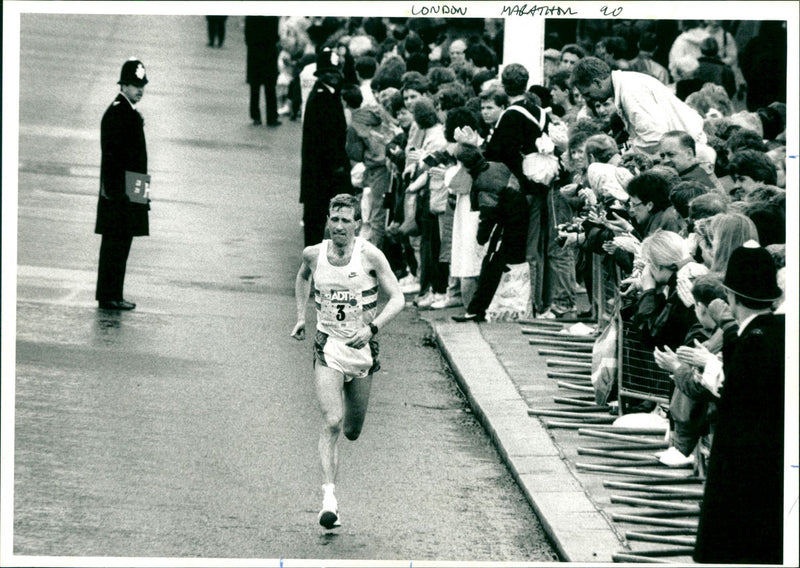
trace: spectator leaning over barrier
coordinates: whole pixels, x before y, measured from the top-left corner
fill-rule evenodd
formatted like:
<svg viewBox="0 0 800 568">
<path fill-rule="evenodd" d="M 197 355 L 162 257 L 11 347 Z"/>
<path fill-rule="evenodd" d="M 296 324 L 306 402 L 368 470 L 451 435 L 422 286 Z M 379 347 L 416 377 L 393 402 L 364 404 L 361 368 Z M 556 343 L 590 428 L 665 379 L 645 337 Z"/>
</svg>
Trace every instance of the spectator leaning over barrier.
<svg viewBox="0 0 800 568">
<path fill-rule="evenodd" d="M 730 309 L 738 324 L 738 333 L 731 330 L 725 334 L 722 359 L 724 380 L 718 405 L 718 415 L 710 457 L 693 558 L 697 562 L 713 564 L 782 564 L 784 535 L 784 471 L 785 317 L 772 313 L 773 303 L 783 294 L 777 284 L 775 264 L 768 251 L 750 242 L 735 250 L 729 260 L 724 281 Z M 709 307 L 713 316 L 724 311 L 725 303 L 715 299 Z"/>
<path fill-rule="evenodd" d="M 667 451 L 656 454 L 662 463 L 672 466 L 678 466 L 695 461 L 692 454 L 701 436 L 710 434 L 712 425 L 709 421 L 709 405 L 715 403 L 719 396 L 703 385 L 704 364 L 695 364 L 680 359 L 685 350 L 680 346 L 675 351 L 666 346 L 663 350 L 656 348 L 654 352 L 655 361 L 658 366 L 672 375 L 676 387 L 670 399 L 670 447 Z M 704 345 L 718 327 L 717 322 L 710 316 L 708 307 L 714 299 L 724 300 L 726 296 L 721 277 L 714 275 L 701 275 L 694 281 L 691 291 L 697 323 L 691 327 L 683 342 L 684 347 L 697 348 L 696 341 Z M 731 318 L 725 325 L 736 325 Z M 722 345 L 712 353 L 717 354 Z M 713 372 L 713 365 L 709 370 L 709 374 Z M 716 369 L 722 364 L 717 362 Z"/>
<path fill-rule="evenodd" d="M 582 196 L 590 206 L 599 203 L 606 208 L 624 208 L 629 198 L 626 189 L 630 181 L 634 177 L 628 169 L 620 166 L 621 156 L 614 141 L 610 136 L 602 134 L 592 136 L 586 141 L 585 148 L 586 160 L 588 164 L 586 175 L 590 187 L 579 190 L 578 194 Z"/>
<path fill-rule="evenodd" d="M 724 192 L 724 188 L 713 172 L 713 164 L 703 163 L 698 162 L 695 150 L 696 146 L 694 138 L 684 131 L 670 131 L 663 135 L 659 144 L 659 155 L 661 159 L 661 164 L 674 168 L 678 173 L 682 181 L 692 181 L 700 184 L 709 190 Z"/>
<path fill-rule="evenodd" d="M 585 57 L 572 69 L 571 84 L 578 89 L 591 107 L 595 107 L 599 104 L 612 105 L 623 121 L 630 138 L 629 142 L 632 148 L 652 155 L 656 153 L 662 136 L 669 131 L 685 131 L 695 140 L 698 160 L 713 164 L 715 159 L 714 151 L 706 145 L 707 138 L 703 128 L 703 119 L 697 112 L 680 100 L 663 84 L 649 75 L 628 71 L 612 71 L 607 64 L 598 58 Z"/>
<path fill-rule="evenodd" d="M 642 242 L 641 251 L 641 261 L 645 264 L 640 274 L 622 281 L 622 285 L 630 284 L 630 288 L 622 293 L 629 294 L 632 288 L 640 290 L 639 296 L 633 308 L 632 321 L 633 329 L 638 332 L 639 339 L 651 348 L 667 346 L 674 350 L 682 344 L 689 330 L 696 322 L 694 311 L 683 303 L 677 292 L 677 271 L 689 261 L 684 241 L 678 234 L 670 231 L 657 231 Z M 623 318 L 631 317 L 623 309 Z"/>
<path fill-rule="evenodd" d="M 680 233 L 683 227 L 680 219 L 675 209 L 671 207 L 669 196 L 671 189 L 670 184 L 664 176 L 651 170 L 634 177 L 627 186 L 627 192 L 629 196 L 628 207 L 638 233 L 644 238 L 651 235 L 659 230 L 665 230 Z"/>
</svg>

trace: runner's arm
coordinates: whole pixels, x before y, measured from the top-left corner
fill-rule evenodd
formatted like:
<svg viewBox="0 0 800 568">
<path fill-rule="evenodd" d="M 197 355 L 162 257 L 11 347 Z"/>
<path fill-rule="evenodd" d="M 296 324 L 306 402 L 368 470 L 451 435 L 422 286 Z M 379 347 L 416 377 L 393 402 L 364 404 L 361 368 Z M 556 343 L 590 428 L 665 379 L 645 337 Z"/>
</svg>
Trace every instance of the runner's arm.
<svg viewBox="0 0 800 568">
<path fill-rule="evenodd" d="M 290 335 L 299 341 L 305 339 L 305 315 L 307 302 L 310 294 L 312 270 L 310 264 L 310 260 L 312 257 L 311 249 L 315 247 L 307 247 L 303 253 L 303 260 L 296 276 L 295 289 L 295 296 L 297 308 L 297 321 Z"/>
<path fill-rule="evenodd" d="M 376 275 L 380 288 L 389 296 L 389 300 L 382 311 L 369 323 L 375 325 L 380 330 L 405 307 L 405 299 L 396 277 L 382 252 L 369 243 L 365 243 L 364 251 L 366 263 L 365 268 Z M 358 349 L 365 346 L 374 335 L 369 324 L 358 330 L 352 338 L 345 343 L 349 346 Z"/>
<path fill-rule="evenodd" d="M 403 310 L 405 303 L 405 298 L 395 275 L 390 266 L 388 261 L 382 252 L 373 246 L 369 248 L 370 264 L 375 271 L 380 286 L 384 293 L 388 295 L 389 299 L 383 310 L 379 313 L 371 323 L 381 329 Z"/>
</svg>

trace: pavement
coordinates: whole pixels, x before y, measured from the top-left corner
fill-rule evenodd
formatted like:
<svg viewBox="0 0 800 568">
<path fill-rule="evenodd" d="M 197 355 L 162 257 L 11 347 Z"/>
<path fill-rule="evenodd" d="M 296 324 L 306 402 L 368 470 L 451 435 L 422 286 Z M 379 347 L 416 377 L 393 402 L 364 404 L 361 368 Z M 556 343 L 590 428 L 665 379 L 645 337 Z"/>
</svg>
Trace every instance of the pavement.
<svg viewBox="0 0 800 568">
<path fill-rule="evenodd" d="M 588 373 L 590 342 L 576 342 L 575 357 L 552 358 L 568 348 L 546 345 L 551 333 L 569 325 L 535 322 L 454 323 L 449 317 L 462 309 L 419 311 L 431 325 L 440 348 L 475 413 L 489 433 L 505 463 L 538 516 L 563 561 L 586 563 L 637 561 L 690 563 L 702 485 L 691 469 L 671 469 L 657 462 L 652 454 L 659 449 L 631 445 L 621 438 L 584 436 L 587 431 L 612 432 L 615 412 L 605 408 L 586 414 L 581 429 L 557 414 L 538 416 L 532 412 L 570 411 L 578 407 L 557 403 L 566 399 L 587 407 L 594 404 L 592 392 L 564 389 L 567 378 L 559 380 L 557 364 L 576 365 L 575 372 Z M 655 431 L 641 430 L 642 436 L 633 436 L 642 443 L 664 444 L 664 434 L 654 435 Z M 592 451 L 602 457 L 626 458 L 598 461 Z M 543 330 L 542 341 L 533 340 Z M 624 489 L 634 489 L 633 498 Z M 607 445 L 592 446 L 593 440 Z M 659 492 L 670 493 L 661 500 Z"/>
</svg>

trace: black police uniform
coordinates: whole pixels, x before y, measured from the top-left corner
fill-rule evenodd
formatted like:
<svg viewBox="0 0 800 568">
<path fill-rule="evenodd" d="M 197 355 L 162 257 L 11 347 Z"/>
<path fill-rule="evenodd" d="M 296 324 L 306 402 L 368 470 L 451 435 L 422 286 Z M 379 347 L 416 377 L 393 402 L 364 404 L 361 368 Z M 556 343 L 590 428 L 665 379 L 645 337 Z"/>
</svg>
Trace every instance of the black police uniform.
<svg viewBox="0 0 800 568">
<path fill-rule="evenodd" d="M 113 309 L 131 309 L 135 305 L 124 302 L 123 287 L 127 261 L 133 237 L 149 235 L 149 204 L 132 203 L 125 192 L 125 171 L 147 174 L 147 157 L 143 118 L 121 92 L 104 113 L 101 123 L 101 162 L 100 187 L 95 228 L 95 233 L 102 235 L 99 261 L 96 297 L 101 307 Z M 139 60 L 129 60 L 123 65 L 119 83 L 143 86 L 147 81 L 143 66 Z"/>
</svg>

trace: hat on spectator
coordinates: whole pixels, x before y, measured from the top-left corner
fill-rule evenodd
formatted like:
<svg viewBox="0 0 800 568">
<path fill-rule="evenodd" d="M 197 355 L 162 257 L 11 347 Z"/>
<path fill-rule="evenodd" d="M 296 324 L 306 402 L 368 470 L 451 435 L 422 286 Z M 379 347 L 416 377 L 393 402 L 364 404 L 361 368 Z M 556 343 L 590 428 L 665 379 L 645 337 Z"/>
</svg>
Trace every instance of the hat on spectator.
<svg viewBox="0 0 800 568">
<path fill-rule="evenodd" d="M 759 246 L 754 239 L 746 242 L 740 247 L 734 250 L 729 259 L 723 284 L 726 289 L 746 299 L 765 302 L 771 302 L 781 298 L 782 292 L 777 284 L 775 264 L 771 254 L 764 248 Z"/>
<path fill-rule="evenodd" d="M 138 87 L 144 87 L 148 82 L 145 68 L 142 62 L 136 58 L 131 58 L 122 65 L 118 84 L 122 85 L 129 84 Z"/>
<path fill-rule="evenodd" d="M 319 53 L 317 59 L 317 67 L 314 75 L 318 76 L 327 72 L 342 72 L 342 63 L 339 54 L 333 49 L 329 47 L 324 47 Z"/>
</svg>

